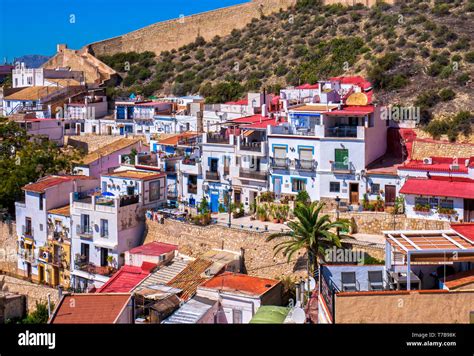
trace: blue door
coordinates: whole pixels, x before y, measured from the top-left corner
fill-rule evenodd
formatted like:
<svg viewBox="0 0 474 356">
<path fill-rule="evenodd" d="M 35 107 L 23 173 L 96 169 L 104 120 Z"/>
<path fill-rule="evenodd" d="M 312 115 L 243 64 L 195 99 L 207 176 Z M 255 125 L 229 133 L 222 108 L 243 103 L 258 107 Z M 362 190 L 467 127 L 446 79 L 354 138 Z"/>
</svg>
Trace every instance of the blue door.
<svg viewBox="0 0 474 356">
<path fill-rule="evenodd" d="M 218 212 L 219 202 L 219 192 L 217 191 L 213 191 L 210 193 L 211 207 L 211 212 L 216 213 L 214 212 Z"/>
<path fill-rule="evenodd" d="M 120 127 L 120 135 L 124 135 L 124 127 Z"/>
</svg>

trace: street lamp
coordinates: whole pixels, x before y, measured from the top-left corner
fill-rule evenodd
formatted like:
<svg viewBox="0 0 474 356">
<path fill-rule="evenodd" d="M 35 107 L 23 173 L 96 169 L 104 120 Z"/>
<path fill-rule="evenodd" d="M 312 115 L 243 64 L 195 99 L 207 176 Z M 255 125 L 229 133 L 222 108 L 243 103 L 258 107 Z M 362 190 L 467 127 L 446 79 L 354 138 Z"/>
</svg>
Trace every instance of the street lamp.
<svg viewBox="0 0 474 356">
<path fill-rule="evenodd" d="M 340 204 L 341 198 L 340 200 L 339 196 L 336 196 L 335 200 L 337 205 L 336 208 L 336 221 L 340 220 L 339 219 L 339 214 Z M 339 228 L 337 227 L 336 229 L 337 233 L 337 237 L 339 238 Z"/>
<path fill-rule="evenodd" d="M 232 191 L 233 193 L 232 184 L 232 180 L 230 179 L 228 180 L 229 184 L 229 187 L 227 191 L 228 195 L 228 215 L 229 213 L 228 220 L 228 225 L 229 229 L 231 227 L 231 223 L 232 213 L 231 209 Z"/>
</svg>

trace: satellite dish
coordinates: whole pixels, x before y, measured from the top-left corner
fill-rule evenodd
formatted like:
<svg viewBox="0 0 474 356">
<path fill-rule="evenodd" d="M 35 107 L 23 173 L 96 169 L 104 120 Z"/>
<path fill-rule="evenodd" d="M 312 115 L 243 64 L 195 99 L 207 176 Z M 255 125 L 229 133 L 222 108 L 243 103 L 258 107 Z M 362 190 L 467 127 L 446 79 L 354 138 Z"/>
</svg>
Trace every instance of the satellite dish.
<svg viewBox="0 0 474 356">
<path fill-rule="evenodd" d="M 306 315 L 303 309 L 298 307 L 294 307 L 289 313 L 286 319 L 287 322 L 289 323 L 304 324 L 306 320 Z"/>
<path fill-rule="evenodd" d="M 309 291 L 313 291 L 314 290 L 316 286 L 316 282 L 314 278 L 312 277 L 310 277 L 309 282 Z M 308 280 L 304 281 L 304 287 L 303 287 L 305 291 L 308 291 Z"/>
</svg>

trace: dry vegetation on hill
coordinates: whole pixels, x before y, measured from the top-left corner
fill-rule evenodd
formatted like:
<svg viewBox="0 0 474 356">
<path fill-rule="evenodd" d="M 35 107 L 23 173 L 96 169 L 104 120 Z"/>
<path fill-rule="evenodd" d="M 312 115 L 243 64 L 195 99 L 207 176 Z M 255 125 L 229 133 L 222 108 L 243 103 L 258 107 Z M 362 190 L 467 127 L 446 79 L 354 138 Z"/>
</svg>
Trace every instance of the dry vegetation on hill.
<svg viewBox="0 0 474 356">
<path fill-rule="evenodd" d="M 215 38 L 208 42 L 199 37 L 192 43 L 176 50 L 163 52 L 156 56 L 151 51 L 139 54 L 132 52 L 100 57 L 103 61 L 122 73 L 124 80 L 121 86 L 108 91 L 113 96 L 122 96 L 134 92 L 147 96 L 168 94 L 181 95 L 200 93 L 205 96 L 208 102 L 220 102 L 240 98 L 245 91 L 258 90 L 262 88 L 276 92 L 283 86 L 315 81 L 335 75 L 364 75 L 370 79 L 376 89 L 375 101 L 382 104 L 416 105 L 421 107 L 425 125 L 435 116 L 452 116 L 462 110 L 474 112 L 472 97 L 472 82 L 474 63 L 473 32 L 474 0 L 437 0 L 431 1 L 411 0 L 392 6 L 382 3 L 370 10 L 361 5 L 346 7 L 341 5 L 321 6 L 317 0 L 300 0 L 294 8 L 254 20 L 242 30 L 235 30 L 228 36 Z"/>
</svg>

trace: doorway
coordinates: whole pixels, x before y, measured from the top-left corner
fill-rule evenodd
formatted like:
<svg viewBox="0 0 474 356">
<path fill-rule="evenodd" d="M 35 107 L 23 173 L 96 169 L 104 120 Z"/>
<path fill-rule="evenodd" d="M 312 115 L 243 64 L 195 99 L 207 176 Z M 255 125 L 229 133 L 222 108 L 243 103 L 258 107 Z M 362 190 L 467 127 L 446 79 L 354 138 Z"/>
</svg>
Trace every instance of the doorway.
<svg viewBox="0 0 474 356">
<path fill-rule="evenodd" d="M 385 185 L 385 205 L 388 206 L 394 206 L 396 197 L 396 187 L 393 185 Z"/>
<path fill-rule="evenodd" d="M 40 283 L 44 283 L 45 281 L 45 269 L 43 265 L 38 265 L 38 275 L 39 281 Z"/>
<path fill-rule="evenodd" d="M 359 183 L 350 183 L 350 187 L 349 191 L 350 195 L 350 203 L 353 204 L 359 204 Z"/>
<path fill-rule="evenodd" d="M 472 199 L 464 199 L 464 214 L 463 219 L 464 217 L 464 222 L 474 222 L 474 200 Z"/>
</svg>

